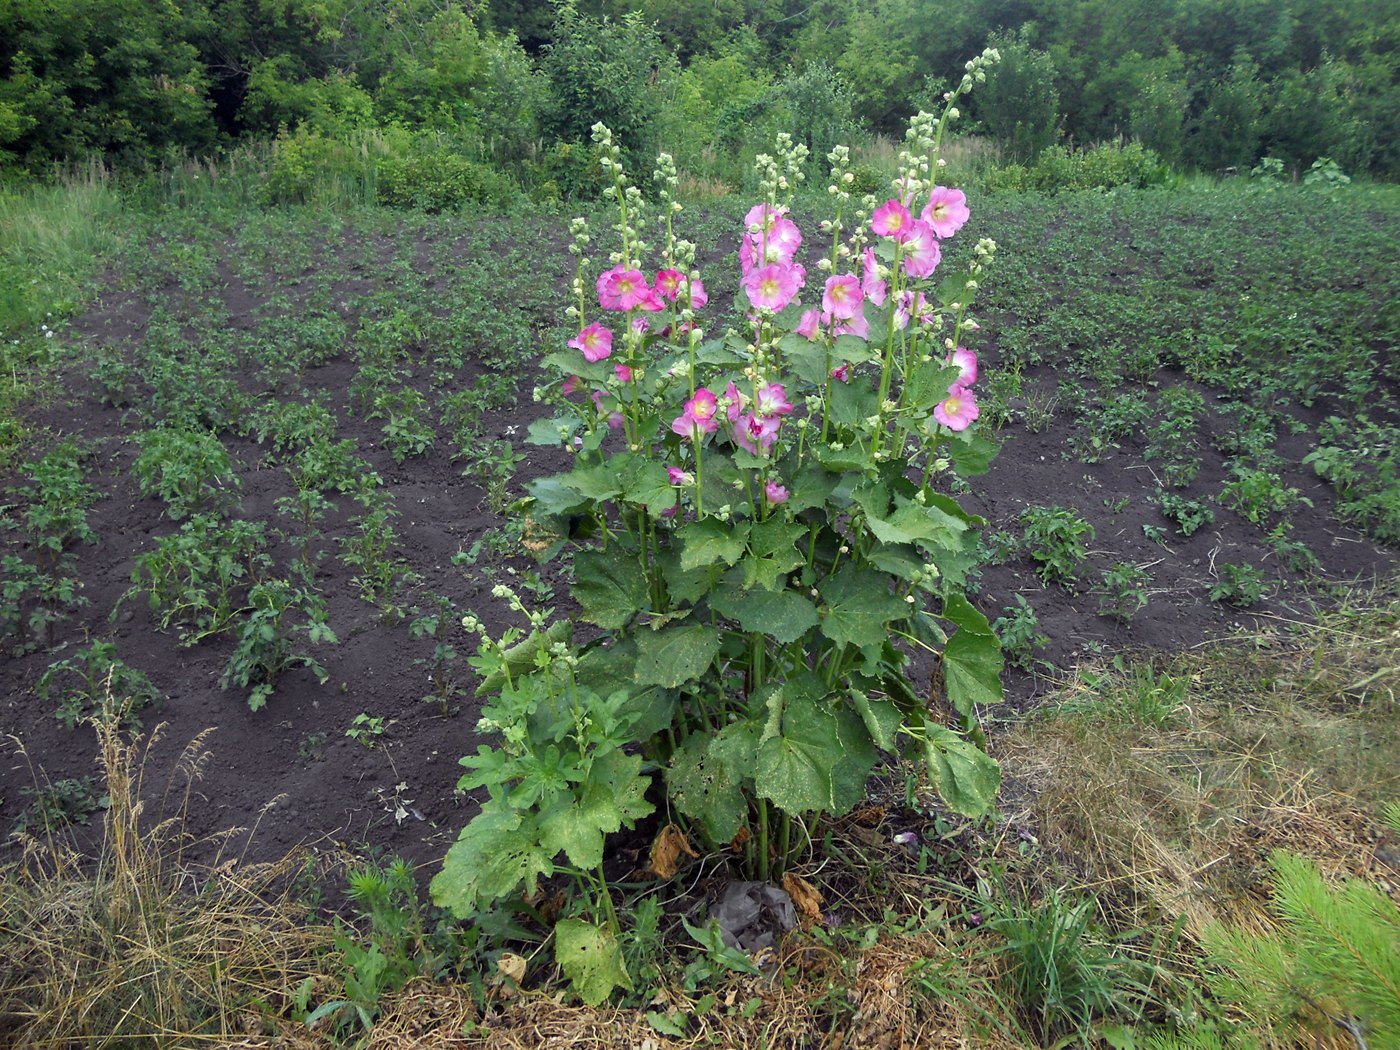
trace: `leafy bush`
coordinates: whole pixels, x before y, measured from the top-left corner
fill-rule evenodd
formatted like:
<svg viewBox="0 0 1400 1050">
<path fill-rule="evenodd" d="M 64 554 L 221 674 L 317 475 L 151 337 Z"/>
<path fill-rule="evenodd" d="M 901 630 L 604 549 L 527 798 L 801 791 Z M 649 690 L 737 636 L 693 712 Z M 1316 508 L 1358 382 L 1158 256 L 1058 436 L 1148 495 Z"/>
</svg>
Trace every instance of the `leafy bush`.
<svg viewBox="0 0 1400 1050">
<path fill-rule="evenodd" d="M 377 198 L 380 203 L 393 207 L 414 208 L 431 213 L 460 210 L 465 205 L 475 203 L 502 203 L 516 194 L 509 181 L 486 165 L 471 161 L 459 155 L 440 149 L 416 153 L 403 157 L 389 157 L 379 162 L 377 169 Z"/>
<path fill-rule="evenodd" d="M 1135 142 L 1110 142 L 1082 150 L 1074 150 L 1061 146 L 1052 146 L 1040 153 L 1032 165 L 1009 164 L 990 173 L 985 180 L 985 188 L 991 190 L 1055 192 L 1092 189 L 1143 188 L 1165 183 L 1171 171 L 1157 154 Z"/>
<path fill-rule="evenodd" d="M 165 501 L 167 514 L 175 520 L 215 506 L 222 498 L 227 489 L 239 489 L 240 483 L 224 445 L 216 435 L 203 431 L 161 427 L 144 432 L 138 439 L 140 453 L 132 469 L 144 496 L 158 495 Z"/>
<path fill-rule="evenodd" d="M 999 767 L 986 753 L 977 708 L 1000 700 L 1001 653 L 989 624 L 964 596 L 981 524 L 944 491 L 943 457 L 970 475 L 991 456 L 971 427 L 978 405 L 939 340 L 972 338 L 963 310 L 975 284 L 960 282 L 954 307 L 931 280 L 935 220 L 950 238 L 962 223 L 961 195 L 929 184 L 914 159 L 902 174 L 929 203 L 924 221 L 891 200 L 875 212 L 870 229 L 887 284 L 885 304 L 868 303 L 855 274 L 831 276 L 831 318 L 796 301 L 799 229 L 787 215 L 807 148 L 785 137 L 757 163 L 762 196 L 745 221 L 749 331 L 705 341 L 696 325 L 708 300 L 690 246 L 664 225 L 654 282 L 642 274 L 642 193 L 625 178 L 621 150 L 601 123 L 594 128 L 619 211 L 617 265 L 596 275 L 588 222 L 574 220 L 576 338 L 543 361 L 557 415 L 531 425 L 529 443 L 573 451 L 570 470 L 529 486 L 532 535 L 545 558 L 574 543 L 572 594 L 580 619 L 599 629 L 584 645 L 572 644 L 573 626 L 501 584 L 495 591 L 530 626 L 497 636 L 472 616 L 462 623 L 478 637 L 482 730 L 502 739 L 464 759 L 463 790 L 484 788 L 490 798 L 462 832 L 431 887 L 438 903 L 469 916 L 559 871 L 572 874 L 593 922 L 568 917 L 556 926 L 555 959 L 587 1003 L 629 985 L 613 898 L 602 864 L 606 837 L 653 813 L 651 769 L 664 778 L 667 804 L 710 849 L 741 848 L 751 878 L 779 880 L 823 814 L 843 814 L 860 800 L 880 750 L 916 753 L 947 807 L 970 816 L 988 812 L 1000 781 Z M 891 641 L 904 636 L 940 653 L 952 727 L 934 717 L 908 677 L 910 655 Z M 910 156 L 935 159 L 944 117 L 921 114 L 909 131 Z M 828 156 L 838 224 L 852 205 L 845 178 L 850 153 L 840 146 Z M 675 171 L 668 157 L 658 158 L 661 215 L 673 215 Z M 921 294 L 929 314 L 902 325 L 892 304 Z M 966 253 L 969 278 L 982 273 L 996 247 L 981 240 Z M 852 248 L 839 236 L 821 247 L 834 271 Z M 865 222 L 845 228 L 858 244 L 869 243 Z M 760 266 L 771 234 L 777 260 Z M 974 60 L 961 91 L 990 58 Z M 663 312 L 669 323 L 630 323 Z M 838 311 L 858 322 L 844 333 Z M 593 395 L 568 399 L 581 382 Z M 893 238 L 906 221 L 909 244 Z"/>
</svg>

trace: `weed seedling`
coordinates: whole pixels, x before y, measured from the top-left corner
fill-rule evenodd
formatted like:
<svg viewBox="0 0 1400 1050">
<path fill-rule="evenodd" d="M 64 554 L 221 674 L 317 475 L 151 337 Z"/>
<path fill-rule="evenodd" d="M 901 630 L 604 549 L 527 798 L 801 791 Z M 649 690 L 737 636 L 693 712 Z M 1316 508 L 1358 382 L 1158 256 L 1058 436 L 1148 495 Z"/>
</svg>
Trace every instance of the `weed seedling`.
<svg viewBox="0 0 1400 1050">
<path fill-rule="evenodd" d="M 990 625 L 1000 641 L 1005 659 L 1010 664 L 1028 672 L 1032 670 L 1036 650 L 1048 645 L 1051 639 L 1039 630 L 1039 622 L 1033 608 L 1023 595 L 1017 594 L 1016 599 L 1017 605 L 1005 607 L 1002 615 Z"/>
<path fill-rule="evenodd" d="M 1101 583 L 1097 589 L 1099 596 L 1098 613 L 1127 624 L 1148 602 L 1147 588 L 1151 583 L 1151 576 L 1141 567 L 1129 562 L 1119 562 L 1103 572 Z"/>
<path fill-rule="evenodd" d="M 1254 605 L 1264 597 L 1266 583 L 1260 571 L 1249 563 L 1231 564 L 1226 563 L 1218 566 L 1219 579 L 1209 592 L 1210 601 L 1222 602 L 1238 608 L 1246 608 Z"/>
<path fill-rule="evenodd" d="M 1038 563 L 1038 572 L 1043 582 L 1058 583 L 1066 587 L 1077 578 L 1079 570 L 1087 555 L 1085 540 L 1094 538 L 1095 531 L 1092 525 L 1075 511 L 1069 508 L 1053 506 L 1029 508 L 1020 515 L 1024 530 L 1024 545 L 1033 560 Z"/>
</svg>

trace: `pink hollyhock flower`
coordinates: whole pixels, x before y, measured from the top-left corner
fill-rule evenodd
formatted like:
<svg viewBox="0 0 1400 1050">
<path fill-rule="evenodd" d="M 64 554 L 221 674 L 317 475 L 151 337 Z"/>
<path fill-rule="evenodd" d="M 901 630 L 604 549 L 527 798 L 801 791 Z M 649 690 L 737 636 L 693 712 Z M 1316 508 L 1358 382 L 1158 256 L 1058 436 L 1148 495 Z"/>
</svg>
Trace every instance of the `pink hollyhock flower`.
<svg viewBox="0 0 1400 1050">
<path fill-rule="evenodd" d="M 822 303 L 823 310 L 834 318 L 844 320 L 852 318 L 859 308 L 864 297 L 859 280 L 852 274 L 831 275 L 826 281 Z"/>
<path fill-rule="evenodd" d="M 843 383 L 849 383 L 851 366 L 849 363 L 845 363 L 831 370 L 829 374 L 831 378 L 835 379 Z"/>
<path fill-rule="evenodd" d="M 685 486 L 693 483 L 694 479 L 692 474 L 678 467 L 670 466 L 667 469 L 669 483 L 674 486 Z"/>
<path fill-rule="evenodd" d="M 873 249 L 867 247 L 863 254 L 863 269 L 862 286 L 865 297 L 875 306 L 883 305 L 887 292 L 887 283 L 880 279 L 878 264 Z"/>
<path fill-rule="evenodd" d="M 745 216 L 744 225 L 746 230 L 750 231 L 757 227 L 761 230 L 771 228 L 774 223 L 788 212 L 784 206 L 775 206 L 764 202 L 752 207 Z"/>
<path fill-rule="evenodd" d="M 874 211 L 872 218 L 872 230 L 876 235 L 902 241 L 908 236 L 913 220 L 908 208 L 897 200 L 891 199 Z"/>
<path fill-rule="evenodd" d="M 607 396 L 606 392 L 602 390 L 595 390 L 589 395 L 594 404 L 596 410 L 600 413 L 605 411 L 604 401 Z"/>
<path fill-rule="evenodd" d="M 658 271 L 654 284 L 655 289 L 667 302 L 674 302 L 679 292 L 682 278 L 680 272 L 674 269 L 667 268 Z"/>
<path fill-rule="evenodd" d="M 906 250 L 903 264 L 907 273 L 916 278 L 922 278 L 930 276 L 941 260 L 941 252 L 932 227 L 924 220 L 916 220 L 911 223 L 910 235 L 904 240 Z"/>
<path fill-rule="evenodd" d="M 631 324 L 631 329 L 641 334 L 646 333 L 650 328 L 650 321 L 642 317 L 638 317 L 633 320 Z"/>
<path fill-rule="evenodd" d="M 916 317 L 922 323 L 927 324 L 933 322 L 935 315 L 933 309 L 922 292 L 907 291 L 900 294 L 895 309 L 895 324 L 898 329 L 903 330 L 912 318 Z"/>
<path fill-rule="evenodd" d="M 776 222 L 767 234 L 766 249 L 770 258 L 775 251 L 782 262 L 790 262 L 794 257 L 802 242 L 802 237 L 798 228 L 791 220 L 783 217 Z"/>
<path fill-rule="evenodd" d="M 778 505 L 786 502 L 789 497 L 789 491 L 775 479 L 770 479 L 765 483 L 764 498 L 769 504 Z"/>
<path fill-rule="evenodd" d="M 835 328 L 835 335 L 852 335 L 864 340 L 869 338 L 869 325 L 863 311 L 859 311 L 849 320 Z"/>
<path fill-rule="evenodd" d="M 820 313 L 815 307 L 805 311 L 795 329 L 796 333 L 811 341 L 816 339 L 820 322 Z"/>
<path fill-rule="evenodd" d="M 790 415 L 793 409 L 792 403 L 787 400 L 783 384 L 770 383 L 759 389 L 757 396 L 756 412 L 764 416 L 783 415 Z"/>
<path fill-rule="evenodd" d="M 934 416 L 937 422 L 955 432 L 965 430 L 979 415 L 979 409 L 972 393 L 964 388 L 955 384 L 950 388 L 948 397 L 934 407 Z"/>
<path fill-rule="evenodd" d="M 622 364 L 614 365 L 614 371 L 619 381 L 625 384 L 632 383 L 632 371 L 630 367 Z"/>
<path fill-rule="evenodd" d="M 622 427 L 624 423 L 624 417 L 619 411 L 612 411 L 607 418 L 607 424 L 610 429 L 616 430 Z"/>
<path fill-rule="evenodd" d="M 664 509 L 661 513 L 660 517 L 667 519 L 673 518 L 677 515 L 679 507 L 677 504 Z"/>
<path fill-rule="evenodd" d="M 931 192 L 930 199 L 921 214 L 921 218 L 930 225 L 937 237 L 944 239 L 951 237 L 968 221 L 970 214 L 963 191 L 936 185 Z"/>
<path fill-rule="evenodd" d="M 678 292 L 678 299 L 684 303 L 688 294 L 689 304 L 692 309 L 700 309 L 708 303 L 708 295 L 701 280 L 697 277 L 693 276 L 681 282 Z"/>
<path fill-rule="evenodd" d="M 604 309 L 616 311 L 628 311 L 642 304 L 653 297 L 652 291 L 648 286 L 642 273 L 637 269 L 625 270 L 619 265 L 601 274 L 597 281 L 597 290 L 600 304 Z"/>
<path fill-rule="evenodd" d="M 780 417 L 765 417 L 750 411 L 742 417 L 732 431 L 732 438 L 737 445 L 751 454 L 757 455 L 761 451 L 766 453 L 775 443 L 782 421 Z"/>
<path fill-rule="evenodd" d="M 560 387 L 561 394 L 565 397 L 571 397 L 573 393 L 577 390 L 582 383 L 581 377 L 575 375 L 567 378 Z"/>
<path fill-rule="evenodd" d="M 743 283 L 749 302 L 756 308 L 764 308 L 777 312 L 785 308 L 791 301 L 803 284 L 803 273 L 797 272 L 800 268 L 777 264 L 770 264 L 751 272 L 744 278 Z"/>
<path fill-rule="evenodd" d="M 977 380 L 977 358 L 973 352 L 963 347 L 957 347 L 949 356 L 947 363 L 951 365 L 956 365 L 959 369 L 959 375 L 954 385 L 966 387 L 972 385 Z"/>
<path fill-rule="evenodd" d="M 682 437 L 694 440 L 701 435 L 711 433 L 717 429 L 719 421 L 715 418 L 718 406 L 718 400 L 715 394 L 702 386 L 685 404 L 682 415 L 673 420 L 671 425 L 672 431 Z"/>
<path fill-rule="evenodd" d="M 723 396 L 725 405 L 725 415 L 730 424 L 737 423 L 746 403 L 746 398 L 733 381 L 729 381 Z"/>
<path fill-rule="evenodd" d="M 610 330 L 595 321 L 583 329 L 567 346 L 581 351 L 585 359 L 591 363 L 605 359 L 611 354 L 613 335 Z"/>
</svg>

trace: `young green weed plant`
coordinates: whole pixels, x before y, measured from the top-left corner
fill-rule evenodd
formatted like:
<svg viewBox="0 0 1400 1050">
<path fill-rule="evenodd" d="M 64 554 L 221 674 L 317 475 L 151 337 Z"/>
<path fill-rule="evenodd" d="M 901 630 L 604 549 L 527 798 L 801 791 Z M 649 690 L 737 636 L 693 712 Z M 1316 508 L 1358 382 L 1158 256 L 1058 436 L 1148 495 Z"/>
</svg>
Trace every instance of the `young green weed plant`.
<svg viewBox="0 0 1400 1050">
<path fill-rule="evenodd" d="M 502 585 L 495 592 L 529 625 L 496 639 L 472 616 L 486 706 L 478 730 L 501 738 L 464 760 L 463 789 L 485 788 L 490 797 L 449 852 L 432 886 L 437 902 L 464 916 L 563 872 L 583 891 L 583 915 L 555 926 L 555 958 L 586 1002 L 596 1004 L 632 982 L 624 963 L 621 928 L 602 866 L 605 837 L 651 814 L 649 767 L 660 770 L 669 807 L 709 851 L 743 840 L 743 868 L 758 881 L 776 880 L 808 846 L 821 814 L 843 814 L 859 801 L 881 751 L 917 753 L 946 806 L 970 816 L 988 812 L 1000 782 L 999 768 L 984 750 L 977 708 L 1001 700 L 1001 651 L 986 619 L 963 595 L 981 523 L 941 489 L 949 467 L 970 475 L 992 448 L 971 425 L 978 415 L 971 304 L 996 245 L 985 239 L 971 248 L 966 271 L 931 281 L 942 250 L 969 215 L 962 192 L 934 185 L 941 140 L 958 98 L 995 57 L 989 52 L 975 60 L 940 118 L 922 113 L 910 126 L 898 199 L 852 203 L 847 149 L 830 152 L 833 216 L 819 226 L 811 275 L 796 258 L 804 237 L 787 210 L 807 152 L 786 135 L 757 164 L 763 198 L 747 214 L 741 252 L 746 319 L 740 329 L 709 339 L 700 327 L 707 298 L 691 244 L 674 236 L 676 168 L 664 154 L 654 170 L 659 205 L 656 276 L 644 276 L 643 193 L 628 182 L 608 128 L 593 129 L 619 215 L 620 244 L 597 274 L 586 222 L 574 220 L 573 340 L 543 362 L 559 378 L 538 392 L 559 410 L 530 427 L 529 442 L 572 451 L 572 470 L 531 483 L 529 512 L 549 557 L 575 544 L 573 597 L 597 638 L 574 646 L 569 628 Z M 939 654 L 955 728 L 944 724 L 908 678 L 909 646 Z"/>
<path fill-rule="evenodd" d="M 1100 615 L 1112 618 L 1122 623 L 1129 623 L 1138 612 L 1148 605 L 1148 588 L 1152 581 L 1151 575 L 1142 567 L 1130 562 L 1117 562 L 1108 569 L 1103 571 L 1097 591 L 1099 598 L 1098 611 Z"/>
<path fill-rule="evenodd" d="M 999 641 L 1006 662 L 1029 673 L 1034 667 L 1036 650 L 1043 648 L 1050 643 L 1050 638 L 1041 631 L 1038 618 L 1032 606 L 1023 595 L 1016 594 L 1016 606 L 1008 606 L 1003 609 L 1003 615 L 990 624 Z"/>
<path fill-rule="evenodd" d="M 1076 579 L 1087 557 L 1086 540 L 1092 540 L 1096 534 L 1093 525 L 1070 507 L 1030 507 L 1020 515 L 1024 531 L 1024 547 L 1038 566 L 1037 571 L 1044 583 L 1057 583 L 1067 587 Z"/>
</svg>

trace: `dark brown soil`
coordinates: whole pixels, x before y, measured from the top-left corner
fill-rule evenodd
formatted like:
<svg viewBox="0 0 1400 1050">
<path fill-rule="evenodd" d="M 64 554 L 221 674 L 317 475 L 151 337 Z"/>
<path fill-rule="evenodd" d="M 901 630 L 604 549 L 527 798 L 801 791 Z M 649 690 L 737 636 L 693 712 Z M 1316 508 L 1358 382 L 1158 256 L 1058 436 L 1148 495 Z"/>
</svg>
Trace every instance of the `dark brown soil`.
<svg viewBox="0 0 1400 1050">
<path fill-rule="evenodd" d="M 147 774 L 158 789 L 180 747 L 210 726 L 212 761 L 188 811 L 188 830 L 197 835 L 253 824 L 265 803 L 278 800 L 248 842 L 247 858 L 276 857 L 297 843 L 333 843 L 404 855 L 432 870 L 473 810 L 455 791 L 459 757 L 476 750 L 476 703 L 468 699 L 450 716 L 425 701 L 432 641 L 410 638 L 407 621 L 390 622 L 360 598 L 332 543 L 317 576 L 339 644 L 316 649 L 331 678 L 323 687 L 306 669 L 286 673 L 264 710 L 250 711 L 241 690 L 218 687 L 233 641 L 227 635 L 188 649 L 157 629 L 142 600 L 118 603 L 130 584 L 134 556 L 177 528 L 158 499 L 142 497 L 132 476 L 134 414 L 101 403 L 83 365 L 70 369 L 53 401 L 34 410 L 32 421 L 55 435 L 75 434 L 96 451 L 89 478 L 102 494 L 88 518 L 101 542 L 74 550 L 88 605 L 58 623 L 52 643 L 19 657 L 0 657 L 0 735 L 7 743 L 0 769 L 0 830 L 6 830 L 29 801 L 22 788 L 94 773 L 94 734 L 65 728 L 33 690 L 46 667 L 94 639 L 113 639 L 124 662 L 146 673 L 167 700 L 144 721 L 170 723 Z M 1318 587 L 1279 569 L 1263 530 L 1217 504 L 1215 524 L 1183 540 L 1149 500 L 1156 488 L 1151 470 L 1132 441 L 1092 465 L 1063 458 L 1074 424 L 1063 416 L 1041 434 L 1008 427 L 1001 456 L 966 498 L 997 529 L 1014 529 L 1025 507 L 1047 504 L 1074 507 L 1097 527 L 1089 561 L 1075 590 L 1042 585 L 1028 559 L 984 569 L 975 600 L 993 620 L 1020 592 L 1030 600 L 1051 643 L 1039 657 L 1062 672 L 1087 654 L 1132 647 L 1179 650 L 1225 634 L 1262 616 L 1303 617 Z M 453 565 L 452 557 L 502 524 L 443 440 L 425 455 L 398 464 L 379 446 L 379 425 L 341 411 L 339 437 L 355 439 L 394 496 L 403 557 L 421 578 L 414 595 L 439 594 L 494 625 L 510 620 L 481 567 L 488 564 L 500 581 L 538 569 L 524 551 L 484 555 L 474 568 Z M 1293 532 L 1322 562 L 1321 581 L 1370 581 L 1394 573 L 1395 556 L 1335 521 L 1333 493 L 1302 466 L 1303 439 L 1284 438 L 1285 484 L 1298 488 L 1314 505 L 1293 517 Z M 112 274 L 108 289 L 65 335 L 76 354 L 90 346 L 116 352 L 140 342 L 150 321 L 150 305 Z M 273 501 L 292 492 L 287 475 L 254 440 L 225 435 L 242 481 L 238 515 L 279 525 Z M 1102 569 L 1122 560 L 1144 565 L 1152 576 L 1150 604 L 1125 626 L 1099 615 L 1089 586 Z M 562 468 L 558 457 L 519 443 L 526 426 L 537 414 L 526 375 L 518 405 L 487 415 L 481 438 L 513 440 L 526 455 L 514 484 Z M 1219 562 L 1249 562 L 1267 570 L 1273 594 L 1247 614 L 1209 601 L 1206 595 Z M 217 279 L 230 330 L 249 330 L 270 310 L 274 289 L 253 287 L 223 266 Z M 343 409 L 355 365 L 347 353 L 307 372 L 305 386 L 328 391 L 332 406 Z M 1054 672 L 1007 671 L 1008 713 L 1022 710 L 1044 691 Z M 1202 440 L 1203 469 L 1186 494 L 1202 499 L 1221 491 L 1223 458 Z M 351 321 L 359 298 L 376 288 L 373 270 L 363 269 L 335 292 Z M 384 720 L 385 732 L 367 746 L 345 735 L 360 713 Z M 556 564 L 539 581 L 554 588 L 553 606 L 568 611 L 567 586 Z M 433 240 L 426 231 L 419 263 L 468 248 Z M 343 532 L 354 505 L 344 497 L 324 527 L 328 536 Z M 482 347 L 474 346 L 462 378 L 483 372 Z M 1144 523 L 1168 528 L 1165 548 L 1144 537 Z M 1328 413 L 1321 404 L 1301 417 L 1312 428 Z M 281 566 L 293 555 L 284 542 L 272 553 Z M 1046 369 L 1025 379 L 1053 386 Z M 427 367 L 414 371 L 427 393 Z M 24 479 L 0 477 L 0 491 Z"/>
</svg>

